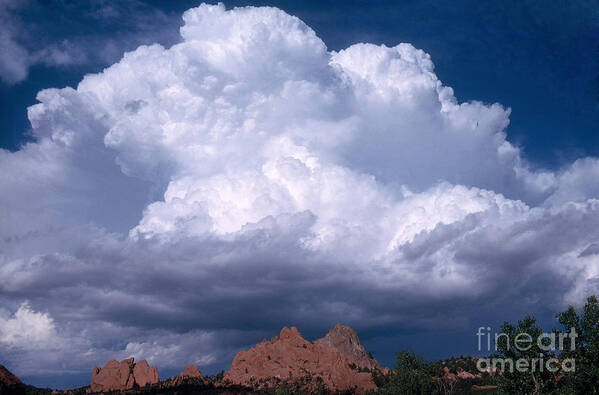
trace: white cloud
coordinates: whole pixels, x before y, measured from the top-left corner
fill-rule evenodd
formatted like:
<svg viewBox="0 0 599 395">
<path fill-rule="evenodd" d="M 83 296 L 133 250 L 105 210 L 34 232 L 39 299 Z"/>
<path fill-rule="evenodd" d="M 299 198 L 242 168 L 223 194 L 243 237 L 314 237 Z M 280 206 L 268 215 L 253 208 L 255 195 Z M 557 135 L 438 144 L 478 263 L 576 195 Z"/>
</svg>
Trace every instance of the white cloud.
<svg viewBox="0 0 599 395">
<path fill-rule="evenodd" d="M 544 203 L 548 205 L 560 205 L 572 201 L 579 202 L 584 201 L 590 198 L 597 198 L 599 195 L 599 184 L 596 177 L 599 173 L 599 159 L 595 158 L 583 158 L 576 161 L 571 165 L 556 174 L 555 191 L 550 195 Z"/>
<path fill-rule="evenodd" d="M 132 355 L 171 367 L 198 361 L 208 364 L 227 363 L 232 350 L 281 325 L 296 323 L 319 329 L 337 320 L 364 327 L 462 325 L 468 314 L 493 299 L 538 301 L 558 307 L 597 290 L 597 254 L 593 253 L 599 230 L 597 158 L 584 158 L 559 171 L 536 170 L 506 138 L 510 111 L 499 104 L 460 103 L 436 77 L 430 56 L 406 43 L 393 47 L 359 44 L 331 53 L 311 29 L 298 19 L 273 8 L 236 8 L 203 5 L 185 12 L 181 42 L 167 49 L 159 45 L 141 46 L 101 73 L 89 75 L 75 88 L 43 90 L 28 115 L 37 141 L 14 153 L 0 151 L 0 225 L 0 301 L 14 304 L 26 297 L 34 307 L 53 314 L 27 313 L 47 320 L 69 345 L 63 356 L 50 353 L 37 361 L 9 354 L 22 371 L 34 371 L 49 360 L 67 362 L 69 369 L 85 371 L 102 358 Z"/>
<path fill-rule="evenodd" d="M 48 314 L 33 311 L 25 301 L 13 315 L 5 318 L 0 316 L 0 342 L 9 347 L 15 347 L 27 349 L 49 349 L 56 348 L 57 344 L 57 336 L 54 322 Z"/>
<path fill-rule="evenodd" d="M 20 27 L 12 15 L 14 9 L 18 8 L 21 2 L 15 1 L 0 1 L 0 52 L 3 56 L 0 56 L 0 78 L 3 82 L 11 84 L 21 81 L 27 77 L 30 61 L 28 51 L 20 44 L 16 38 Z"/>
</svg>

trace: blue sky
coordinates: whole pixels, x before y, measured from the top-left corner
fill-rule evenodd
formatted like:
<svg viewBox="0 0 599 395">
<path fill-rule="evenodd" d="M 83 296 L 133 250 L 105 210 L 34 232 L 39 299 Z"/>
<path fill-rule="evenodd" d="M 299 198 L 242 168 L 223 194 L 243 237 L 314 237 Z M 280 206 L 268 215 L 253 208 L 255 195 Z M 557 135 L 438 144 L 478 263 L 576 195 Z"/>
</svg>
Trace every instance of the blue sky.
<svg viewBox="0 0 599 395">
<path fill-rule="evenodd" d="M 227 368 L 236 352 L 277 333 L 283 325 L 296 325 L 310 340 L 321 336 L 338 321 L 355 327 L 366 346 L 384 365 L 393 366 L 395 351 L 408 347 L 433 359 L 476 352 L 476 329 L 535 313 L 547 329 L 555 325 L 554 313 L 599 291 L 599 104 L 599 3 L 595 1 L 560 2 L 524 1 L 484 3 L 473 1 L 340 2 L 228 2 L 220 7 L 185 1 L 107 1 L 77 2 L 0 0 L 2 55 L 0 62 L 0 277 L 0 360 L 12 371 L 34 385 L 73 387 L 88 383 L 91 366 L 131 356 L 150 359 L 165 377 L 194 362 L 207 374 Z M 269 5 L 278 9 L 232 7 Z"/>
</svg>

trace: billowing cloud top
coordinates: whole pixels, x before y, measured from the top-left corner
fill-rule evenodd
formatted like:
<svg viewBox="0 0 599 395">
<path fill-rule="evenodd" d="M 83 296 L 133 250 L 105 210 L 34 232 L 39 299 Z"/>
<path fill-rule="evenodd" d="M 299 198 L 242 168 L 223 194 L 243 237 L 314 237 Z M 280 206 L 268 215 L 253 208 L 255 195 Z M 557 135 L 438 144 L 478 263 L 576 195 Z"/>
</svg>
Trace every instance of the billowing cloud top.
<svg viewBox="0 0 599 395">
<path fill-rule="evenodd" d="M 294 323 L 309 329 L 322 329 L 339 320 L 360 328 L 400 328 L 436 324 L 459 326 L 468 316 L 467 307 L 503 297 L 563 305 L 597 290 L 599 221 L 599 160 L 586 157 L 559 171 L 543 171 L 528 163 L 506 137 L 510 109 L 478 102 L 458 103 L 451 90 L 436 77 L 431 56 L 407 43 L 391 47 L 360 44 L 332 53 L 305 23 L 275 8 L 238 8 L 204 5 L 185 12 L 180 43 L 167 49 L 157 45 L 139 47 L 103 72 L 86 76 L 76 88 L 42 90 L 28 114 L 36 140 L 14 153 L 0 151 L 0 318 L 0 355 L 19 374 L 79 372 L 113 357 L 147 358 L 161 367 L 179 367 L 193 362 L 203 365 L 226 361 L 234 349 L 282 325 Z"/>
</svg>

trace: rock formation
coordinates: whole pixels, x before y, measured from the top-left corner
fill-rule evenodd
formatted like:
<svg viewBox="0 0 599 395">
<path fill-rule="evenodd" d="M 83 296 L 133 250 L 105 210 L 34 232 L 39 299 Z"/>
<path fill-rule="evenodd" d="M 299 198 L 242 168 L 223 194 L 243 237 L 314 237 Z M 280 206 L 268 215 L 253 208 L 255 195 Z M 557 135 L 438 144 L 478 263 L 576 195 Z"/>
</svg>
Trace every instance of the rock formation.
<svg viewBox="0 0 599 395">
<path fill-rule="evenodd" d="M 314 341 L 315 344 L 325 344 L 334 347 L 349 359 L 354 364 L 360 369 L 365 369 L 372 370 L 376 369 L 381 370 L 380 364 L 373 358 L 368 355 L 362 345 L 361 345 L 357 334 L 353 328 L 338 323 L 322 338 Z"/>
<path fill-rule="evenodd" d="M 258 389 L 276 386 L 281 382 L 301 382 L 305 390 L 313 390 L 315 385 L 324 384 L 330 391 L 339 391 L 354 390 L 359 394 L 376 389 L 371 373 L 366 369 L 377 369 L 381 366 L 373 359 L 368 358 L 353 329 L 337 325 L 325 338 L 313 343 L 306 341 L 295 327 L 284 327 L 278 337 L 262 342 L 252 349 L 239 352 L 234 359 L 231 370 L 224 374 L 225 381 Z"/>
<path fill-rule="evenodd" d="M 23 383 L 14 375 L 4 367 L 5 366 L 0 365 L 0 394 L 25 394 L 25 387 Z"/>
<path fill-rule="evenodd" d="M 170 378 L 164 382 L 164 386 L 167 388 L 177 387 L 183 385 L 201 385 L 205 384 L 204 378 L 197 366 L 193 365 L 188 365 L 179 375 Z"/>
<path fill-rule="evenodd" d="M 146 360 L 143 360 L 138 363 L 134 365 L 133 371 L 133 375 L 135 382 L 139 387 L 143 387 L 149 384 L 153 384 L 159 381 L 158 371 L 156 367 L 150 367 Z"/>
<path fill-rule="evenodd" d="M 90 387 L 90 392 L 99 392 L 119 390 L 126 390 L 138 387 L 143 387 L 149 384 L 159 383 L 158 372 L 156 367 L 150 367 L 146 360 L 134 364 L 134 358 L 129 358 L 120 362 L 112 360 L 105 364 L 104 368 L 94 367 L 92 373 L 92 381 Z"/>
<path fill-rule="evenodd" d="M 194 365 L 188 365 L 178 376 L 178 377 L 183 378 L 203 378 L 203 377 L 199 369 Z"/>
<path fill-rule="evenodd" d="M 461 368 L 457 369 L 456 373 L 452 373 L 448 367 L 443 367 L 443 376 L 442 378 L 446 381 L 454 381 L 471 379 L 482 378 L 482 375 L 479 371 L 476 375 L 470 372 L 466 371 Z"/>
</svg>

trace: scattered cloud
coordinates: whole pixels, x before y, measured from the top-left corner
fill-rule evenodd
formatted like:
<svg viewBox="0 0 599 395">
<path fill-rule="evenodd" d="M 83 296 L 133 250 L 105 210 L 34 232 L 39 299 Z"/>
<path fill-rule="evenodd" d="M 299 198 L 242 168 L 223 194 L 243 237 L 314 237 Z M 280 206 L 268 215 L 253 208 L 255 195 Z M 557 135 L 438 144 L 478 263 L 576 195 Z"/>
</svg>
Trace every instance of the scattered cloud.
<svg viewBox="0 0 599 395">
<path fill-rule="evenodd" d="M 0 5 L 0 51 L 2 55 L 0 58 L 0 78 L 3 82 L 11 84 L 21 81 L 26 78 L 30 61 L 28 52 L 22 45 L 18 43 L 16 37 L 21 27 L 17 21 L 11 16 L 16 8 L 17 9 L 22 2 L 5 0 L 1 0 Z"/>
<path fill-rule="evenodd" d="M 37 65 L 48 67 L 81 67 L 97 69 L 117 61 L 125 51 L 146 43 L 160 42 L 169 43 L 174 39 L 172 32 L 176 31 L 178 20 L 137 0 L 107 4 L 103 1 L 97 0 L 81 3 L 61 2 L 49 3 L 36 0 L 2 0 L 0 4 L 0 49 L 2 53 L 0 60 L 0 79 L 3 83 L 11 85 L 24 81 L 28 76 L 30 68 Z M 90 30 L 88 26 L 95 26 L 96 30 Z"/>
</svg>

